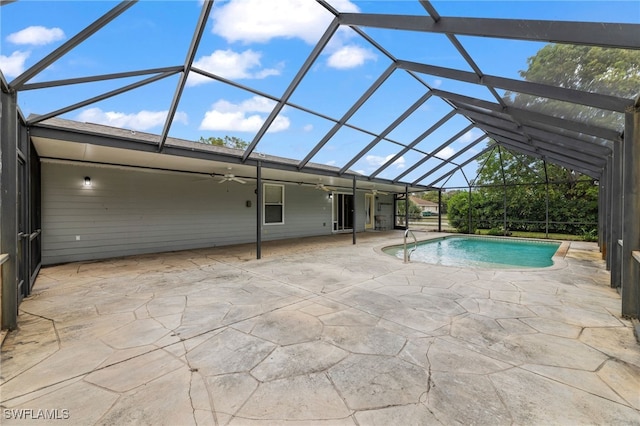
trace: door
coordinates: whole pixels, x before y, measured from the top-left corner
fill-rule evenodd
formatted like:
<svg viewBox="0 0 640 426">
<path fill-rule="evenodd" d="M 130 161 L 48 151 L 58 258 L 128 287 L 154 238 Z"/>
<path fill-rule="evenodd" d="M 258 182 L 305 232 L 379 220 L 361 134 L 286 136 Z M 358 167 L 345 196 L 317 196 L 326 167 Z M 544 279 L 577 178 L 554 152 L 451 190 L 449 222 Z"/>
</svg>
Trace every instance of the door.
<svg viewBox="0 0 640 426">
<path fill-rule="evenodd" d="M 333 232 L 339 232 L 353 229 L 353 212 L 354 208 L 353 199 L 353 195 L 351 194 L 334 193 L 332 198 L 333 200 Z"/>
<path fill-rule="evenodd" d="M 365 229 L 373 229 L 375 226 L 374 218 L 375 216 L 375 198 L 373 194 L 366 193 L 365 196 Z"/>
</svg>

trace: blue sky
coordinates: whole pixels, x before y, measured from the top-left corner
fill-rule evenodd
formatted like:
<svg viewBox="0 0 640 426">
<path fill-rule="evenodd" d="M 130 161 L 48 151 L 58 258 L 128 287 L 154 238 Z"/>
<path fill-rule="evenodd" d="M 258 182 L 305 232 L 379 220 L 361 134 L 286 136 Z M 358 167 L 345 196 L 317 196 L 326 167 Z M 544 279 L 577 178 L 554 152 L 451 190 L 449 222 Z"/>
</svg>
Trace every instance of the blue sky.
<svg viewBox="0 0 640 426">
<path fill-rule="evenodd" d="M 215 3 L 193 65 L 273 97 L 280 98 L 333 17 L 313 0 L 228 0 Z M 183 64 L 201 8 L 200 1 L 141 1 L 29 82 L 47 81 Z M 22 1 L 1 7 L 0 69 L 9 82 L 117 4 L 97 1 Z M 391 61 L 348 27 L 339 29 L 289 101 L 333 119 L 340 119 L 351 106 L 387 68 Z M 192 140 L 213 136 L 235 136 L 250 142 L 275 104 L 269 98 L 192 74 L 183 95 L 169 136 Z M 366 132 L 343 127 L 324 146 L 311 161 L 340 167 L 373 140 L 371 133 L 381 132 L 426 92 L 424 86 L 404 72 L 396 70 L 348 122 Z M 456 16 L 640 23 L 640 2 L 636 1 L 433 1 L 441 16 Z M 62 117 L 160 134 L 179 78 L 175 76 L 64 114 Z M 284 108 L 255 151 L 301 160 L 334 125 L 333 121 L 290 107 Z M 468 65 L 444 35 L 423 33 L 369 29 L 365 31 L 396 58 L 469 71 Z M 462 36 L 458 38 L 484 73 L 518 79 L 518 71 L 526 69 L 526 60 L 545 44 Z M 452 108 L 443 101 L 432 96 L 392 133 L 350 168 L 369 175 L 402 149 L 396 142 L 408 145 Z M 21 92 L 18 102 L 24 114 L 44 114 L 143 79 L 139 77 Z M 457 115 L 416 146 L 420 151 L 409 151 L 377 176 L 394 178 L 470 123 Z M 418 1 L 365 1 L 329 0 L 336 9 L 346 12 L 409 14 L 426 14 Z M 496 101 L 485 87 L 421 74 L 423 81 L 432 87 Z M 442 159 L 448 158 L 482 134 L 474 129 L 437 155 Z M 409 181 L 417 179 L 442 160 L 432 159 L 406 177 Z M 455 159 L 460 163 L 483 148 L 482 144 Z M 447 185 L 464 185 L 464 180 L 459 173 Z M 468 177 L 475 177 L 475 163 L 464 169 Z"/>
</svg>

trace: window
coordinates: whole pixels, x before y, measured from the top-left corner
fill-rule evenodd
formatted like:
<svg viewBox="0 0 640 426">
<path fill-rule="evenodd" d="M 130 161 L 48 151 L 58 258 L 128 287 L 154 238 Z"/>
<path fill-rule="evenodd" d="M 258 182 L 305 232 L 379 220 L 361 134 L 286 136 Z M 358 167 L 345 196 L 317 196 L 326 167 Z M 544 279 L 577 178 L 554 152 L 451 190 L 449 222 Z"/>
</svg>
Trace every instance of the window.
<svg viewBox="0 0 640 426">
<path fill-rule="evenodd" d="M 284 185 L 264 184 L 264 224 L 284 224 Z"/>
</svg>

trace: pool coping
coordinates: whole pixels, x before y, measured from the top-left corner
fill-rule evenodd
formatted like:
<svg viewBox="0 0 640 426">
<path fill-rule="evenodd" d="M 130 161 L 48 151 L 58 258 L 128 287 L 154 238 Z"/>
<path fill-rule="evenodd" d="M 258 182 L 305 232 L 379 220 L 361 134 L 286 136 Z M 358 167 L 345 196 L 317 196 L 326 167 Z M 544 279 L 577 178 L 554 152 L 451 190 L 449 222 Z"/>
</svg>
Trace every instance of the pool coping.
<svg viewBox="0 0 640 426">
<path fill-rule="evenodd" d="M 481 239 L 498 239 L 514 241 L 527 241 L 543 243 L 559 243 L 560 245 L 554 254 L 551 258 L 553 265 L 539 268 L 531 267 L 500 268 L 496 267 L 468 266 L 453 266 L 420 262 L 426 265 L 442 266 L 456 268 L 487 270 L 530 271 L 528 272 L 556 270 L 568 267 L 565 258 L 571 244 L 570 241 L 551 239 L 541 239 L 503 236 L 490 236 L 469 234 L 447 233 L 438 233 L 421 238 L 416 235 L 416 239 L 418 243 L 452 237 L 465 237 Z M 382 245 L 374 248 L 377 253 L 399 260 L 404 263 L 403 260 L 385 253 L 384 249 L 404 244 L 402 239 L 399 243 Z M 414 231 L 418 233 L 424 231 Z"/>
</svg>

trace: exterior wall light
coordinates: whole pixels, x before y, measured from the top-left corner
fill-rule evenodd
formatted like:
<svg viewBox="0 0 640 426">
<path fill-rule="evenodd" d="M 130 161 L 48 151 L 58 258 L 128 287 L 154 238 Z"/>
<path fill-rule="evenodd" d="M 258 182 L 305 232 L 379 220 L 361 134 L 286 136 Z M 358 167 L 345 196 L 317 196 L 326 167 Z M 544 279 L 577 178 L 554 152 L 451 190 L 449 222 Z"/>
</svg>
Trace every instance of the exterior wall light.
<svg viewBox="0 0 640 426">
<path fill-rule="evenodd" d="M 329 193 L 328 198 L 331 200 L 333 197 L 333 193 Z"/>
<path fill-rule="evenodd" d="M 92 185 L 91 178 L 87 176 L 85 177 L 84 178 L 84 187 L 91 187 Z"/>
</svg>

